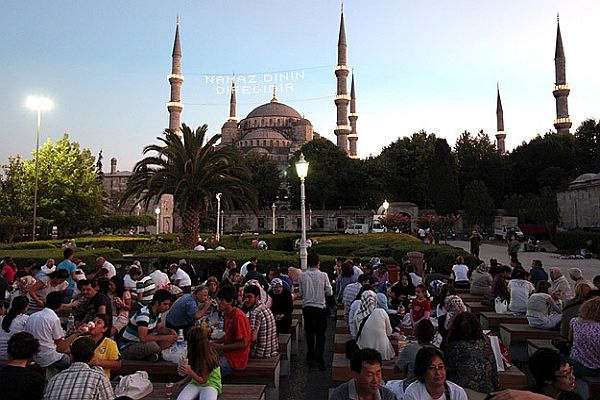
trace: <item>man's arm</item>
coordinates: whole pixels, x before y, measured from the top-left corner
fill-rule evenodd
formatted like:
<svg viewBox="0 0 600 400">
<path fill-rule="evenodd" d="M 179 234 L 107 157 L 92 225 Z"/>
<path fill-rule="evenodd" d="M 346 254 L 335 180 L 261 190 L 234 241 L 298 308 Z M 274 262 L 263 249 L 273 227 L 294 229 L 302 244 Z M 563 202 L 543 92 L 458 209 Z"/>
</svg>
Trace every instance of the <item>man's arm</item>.
<svg viewBox="0 0 600 400">
<path fill-rule="evenodd" d="M 238 350 L 246 348 L 248 344 L 247 339 L 248 338 L 244 337 L 243 338 L 235 342 L 228 344 L 223 344 L 219 343 L 211 342 L 211 346 L 217 351 L 229 351 Z"/>
<path fill-rule="evenodd" d="M 145 343 L 155 341 L 153 342 L 168 341 L 175 342 L 177 338 L 177 334 L 172 330 L 170 331 L 174 333 L 167 333 L 166 327 L 164 331 L 162 327 L 157 328 L 157 332 L 160 333 L 155 335 L 153 334 L 149 334 L 148 327 L 146 326 L 142 326 L 138 325 L 137 329 L 138 331 L 138 335 L 140 342 Z"/>
<path fill-rule="evenodd" d="M 325 283 L 324 289 L 325 287 L 325 296 L 331 296 L 333 293 L 332 287 L 327 274 L 324 272 L 323 271 Z"/>
</svg>

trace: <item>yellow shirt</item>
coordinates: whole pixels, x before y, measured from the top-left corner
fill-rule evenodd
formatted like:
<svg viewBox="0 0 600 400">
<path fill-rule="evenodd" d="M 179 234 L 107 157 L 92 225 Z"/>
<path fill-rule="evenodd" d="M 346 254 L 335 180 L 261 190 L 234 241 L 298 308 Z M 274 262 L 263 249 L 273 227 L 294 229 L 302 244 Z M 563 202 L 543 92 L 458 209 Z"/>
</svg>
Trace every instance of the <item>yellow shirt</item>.
<svg viewBox="0 0 600 400">
<path fill-rule="evenodd" d="M 107 337 L 102 340 L 98 345 L 95 350 L 95 356 L 100 360 L 104 360 L 115 361 L 120 359 L 120 353 L 117 346 L 116 342 L 114 340 Z M 106 375 L 110 381 L 110 369 L 103 368 Z"/>
</svg>

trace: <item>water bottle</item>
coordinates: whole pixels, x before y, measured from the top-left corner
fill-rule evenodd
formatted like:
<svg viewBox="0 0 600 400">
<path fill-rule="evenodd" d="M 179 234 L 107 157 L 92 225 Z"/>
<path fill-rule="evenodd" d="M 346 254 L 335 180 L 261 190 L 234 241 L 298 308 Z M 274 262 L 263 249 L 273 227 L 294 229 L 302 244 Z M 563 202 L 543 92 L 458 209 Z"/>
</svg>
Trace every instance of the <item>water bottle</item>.
<svg viewBox="0 0 600 400">
<path fill-rule="evenodd" d="M 220 314 L 219 313 L 218 328 L 221 331 L 223 331 L 224 327 L 224 320 L 222 315 Z"/>
<path fill-rule="evenodd" d="M 73 332 L 75 328 L 75 319 L 73 313 L 69 314 L 67 322 L 67 333 L 69 333 L 69 334 Z"/>
<path fill-rule="evenodd" d="M 183 329 L 179 329 L 177 340 L 177 348 L 180 349 L 184 349 L 185 347 L 185 341 L 183 331 Z"/>
</svg>

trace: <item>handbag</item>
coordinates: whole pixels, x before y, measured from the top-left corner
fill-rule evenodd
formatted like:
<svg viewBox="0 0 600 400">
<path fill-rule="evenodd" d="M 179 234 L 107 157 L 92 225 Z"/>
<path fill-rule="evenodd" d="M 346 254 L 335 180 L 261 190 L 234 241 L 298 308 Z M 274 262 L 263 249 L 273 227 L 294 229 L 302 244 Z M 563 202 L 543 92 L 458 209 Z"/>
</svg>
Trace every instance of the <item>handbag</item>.
<svg viewBox="0 0 600 400">
<path fill-rule="evenodd" d="M 370 313 L 367 317 L 362 320 L 357 334 L 356 339 L 352 339 L 348 340 L 345 344 L 345 348 L 346 358 L 351 359 L 354 353 L 360 349 L 357 343 L 360 336 L 362 332 L 364 326 L 367 320 L 370 316 L 371 315 Z"/>
<path fill-rule="evenodd" d="M 153 386 L 148 377 L 148 373 L 145 371 L 136 371 L 135 373 L 128 375 L 118 377 L 119 381 L 114 392 L 116 397 L 125 396 L 135 400 L 140 400 L 147 396 L 153 392 Z"/>
</svg>

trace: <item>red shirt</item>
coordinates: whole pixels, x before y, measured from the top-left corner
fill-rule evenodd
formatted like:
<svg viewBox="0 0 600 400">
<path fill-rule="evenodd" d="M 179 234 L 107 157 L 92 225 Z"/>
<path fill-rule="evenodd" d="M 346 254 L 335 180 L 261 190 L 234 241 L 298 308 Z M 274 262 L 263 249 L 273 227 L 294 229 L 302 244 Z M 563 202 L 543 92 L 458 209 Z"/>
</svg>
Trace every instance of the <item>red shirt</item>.
<svg viewBox="0 0 600 400">
<path fill-rule="evenodd" d="M 234 308 L 231 312 L 224 314 L 224 327 L 225 339 L 224 344 L 231 344 L 245 338 L 247 344 L 245 348 L 238 350 L 225 350 L 224 354 L 232 368 L 238 370 L 245 370 L 248 361 L 252 339 L 251 331 L 248 317 L 238 308 Z"/>
<path fill-rule="evenodd" d="M 430 302 L 426 298 L 420 301 L 416 297 L 412 302 L 411 307 L 412 321 L 418 321 L 424 317 L 426 311 L 431 311 L 431 306 Z"/>
<path fill-rule="evenodd" d="M 17 268 L 13 266 L 6 264 L 5 264 L 2 270 L 4 276 L 8 283 L 11 284 L 14 282 L 14 278 L 16 274 L 17 270 Z"/>
</svg>

